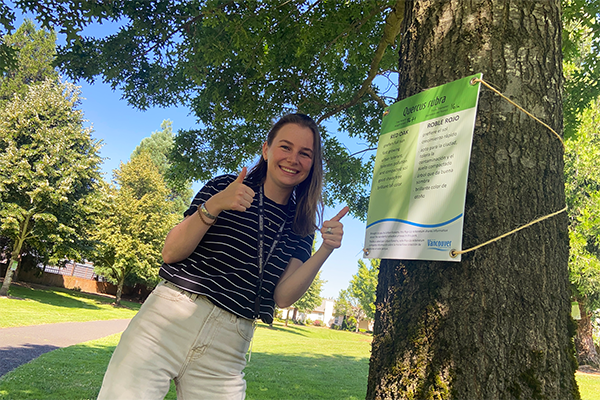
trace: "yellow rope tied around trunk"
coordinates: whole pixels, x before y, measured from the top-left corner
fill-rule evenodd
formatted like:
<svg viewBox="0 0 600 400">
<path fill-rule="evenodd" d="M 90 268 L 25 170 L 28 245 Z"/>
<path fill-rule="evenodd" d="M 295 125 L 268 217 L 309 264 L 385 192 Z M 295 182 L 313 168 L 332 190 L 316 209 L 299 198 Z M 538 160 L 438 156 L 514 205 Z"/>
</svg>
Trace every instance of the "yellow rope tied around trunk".
<svg viewBox="0 0 600 400">
<path fill-rule="evenodd" d="M 450 250 L 450 256 L 454 258 L 461 254 L 464 254 L 477 249 L 494 242 L 501 240 L 501 239 L 537 223 L 557 215 L 567 210 L 566 205 L 564 208 L 551 214 L 541 217 L 526 224 L 511 231 L 497 237 L 486 242 L 465 250 Z M 551 131 L 560 141 L 564 149 L 565 145 L 563 140 L 557 132 L 548 125 L 527 111 L 510 99 L 504 95 L 490 84 L 479 78 L 475 78 L 470 81 L 472 85 L 478 82 L 481 83 L 504 99 Z"/>
</svg>

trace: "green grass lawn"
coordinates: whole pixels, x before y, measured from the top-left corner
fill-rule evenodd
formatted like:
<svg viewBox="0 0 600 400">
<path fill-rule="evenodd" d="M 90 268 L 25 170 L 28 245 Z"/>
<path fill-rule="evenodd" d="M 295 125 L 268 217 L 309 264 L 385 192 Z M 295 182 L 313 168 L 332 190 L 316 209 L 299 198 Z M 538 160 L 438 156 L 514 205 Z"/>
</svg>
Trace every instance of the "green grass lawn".
<svg viewBox="0 0 600 400">
<path fill-rule="evenodd" d="M 371 336 L 322 328 L 275 324 L 273 328 L 260 323 L 256 332 L 251 359 L 245 371 L 248 386 L 246 399 L 251 400 L 321 399 L 326 400 L 365 399 Z M 55 400 L 96 399 L 107 364 L 120 336 L 119 334 L 47 353 L 0 378 L 0 400 Z M 0 299 L 0 327 L 26 325 L 43 320 L 44 323 L 101 319 L 110 319 L 92 316 L 115 313 L 111 318 L 127 318 L 126 312 L 131 313 L 135 311 L 110 306 L 111 299 L 64 290 L 34 290 L 13 287 L 11 295 L 25 300 Z M 583 400 L 600 400 L 600 376 L 577 373 L 577 379 Z M 27 318 L 6 317 L 4 309 L 16 314 L 26 311 Z M 173 385 L 166 399 L 175 400 L 176 396 Z M 39 314 L 49 314 L 42 318 Z M 132 303 L 127 306 L 137 307 Z"/>
<path fill-rule="evenodd" d="M 579 387 L 582 400 L 600 400 L 600 375 L 595 375 L 576 372 L 576 379 Z"/>
<path fill-rule="evenodd" d="M 335 331 L 323 328 L 275 325 L 273 329 L 264 324 L 257 327 L 251 359 L 245 371 L 248 385 L 246 398 L 250 400 L 267 399 L 329 399 L 333 400 L 350 399 L 365 399 L 370 337 L 352 333 Z M 34 399 L 39 400 L 96 399 L 105 369 L 120 336 L 118 334 L 101 339 L 50 352 L 10 372 L 0 379 L 0 399 Z M 177 399 L 173 385 L 166 399 Z"/>
<path fill-rule="evenodd" d="M 0 297 L 0 328 L 34 325 L 63 322 L 75 322 L 132 318 L 142 304 L 122 300 L 122 307 L 113 307 L 114 298 L 58 288 L 50 288 L 46 290 L 36 289 L 12 285 L 9 291 L 10 298 Z"/>
<path fill-rule="evenodd" d="M 273 328 L 259 323 L 255 336 L 251 359 L 245 371 L 248 384 L 247 400 L 260 399 L 360 399 L 365 398 L 371 337 L 366 335 L 344 332 L 323 328 L 276 324 Z M 43 400 L 94 399 L 97 395 L 107 364 L 120 336 L 119 334 L 47 353 L 0 378 L 0 399 L 34 399 Z M 64 289 L 34 290 L 12 285 L 10 295 L 14 298 L 0 298 L 0 309 L 12 311 L 0 313 L 0 327 L 8 327 L 71 321 L 83 321 L 131 317 L 141 305 L 134 303 L 125 303 L 128 308 L 115 308 L 110 305 L 113 299 Z M 177 399 L 173 386 L 166 399 Z"/>
</svg>

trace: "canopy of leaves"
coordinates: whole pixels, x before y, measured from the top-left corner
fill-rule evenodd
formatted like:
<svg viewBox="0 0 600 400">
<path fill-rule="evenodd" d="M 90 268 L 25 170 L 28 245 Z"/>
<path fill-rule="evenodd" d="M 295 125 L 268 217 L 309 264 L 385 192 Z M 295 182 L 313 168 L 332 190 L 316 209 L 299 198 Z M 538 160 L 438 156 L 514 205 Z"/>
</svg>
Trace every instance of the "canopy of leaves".
<svg viewBox="0 0 600 400">
<path fill-rule="evenodd" d="M 570 137 L 576 133 L 583 110 L 600 95 L 600 63 L 598 57 L 600 53 L 600 0 L 563 0 L 563 49 L 565 81 L 565 98 L 564 105 L 565 127 L 565 136 Z"/>
<path fill-rule="evenodd" d="M 59 49 L 57 63 L 70 77 L 92 80 L 99 75 L 114 88 L 120 88 L 129 103 L 139 108 L 183 104 L 191 108 L 201 124 L 202 128 L 179 132 L 175 143 L 174 174 L 180 182 L 207 179 L 218 170 L 236 171 L 255 157 L 273 120 L 289 111 L 301 111 L 323 122 L 333 115 L 346 135 L 355 138 L 368 149 L 376 146 L 383 107 L 393 99 L 386 99 L 372 80 L 378 76 L 385 80 L 396 70 L 397 58 L 393 47 L 399 30 L 404 1 L 379 0 L 343 1 L 184 1 L 166 0 L 144 1 L 79 2 L 18 0 L 15 4 L 20 8 L 35 13 L 43 26 L 56 26 L 58 31 L 67 34 L 67 45 Z M 351 155 L 336 135 L 324 132 L 329 203 L 335 198 L 347 202 L 356 215 L 365 215 L 367 203 L 366 198 L 374 153 Z M 107 19 L 120 22 L 123 27 L 115 34 L 104 38 L 82 37 L 78 34 L 88 24 Z"/>
<path fill-rule="evenodd" d="M 600 157 L 600 98 L 582 113 L 580 126 L 576 137 L 566 141 L 565 165 L 566 187 L 566 198 L 569 209 L 570 229 L 570 243 L 571 247 L 569 264 L 571 281 L 575 297 L 584 301 L 590 311 L 600 307 L 600 169 L 597 164 Z"/>
<path fill-rule="evenodd" d="M 114 179 L 119 188 L 108 185 L 103 186 L 103 207 L 96 223 L 96 228 L 91 235 L 97 243 L 96 252 L 93 258 L 97 274 L 105 276 L 108 280 L 118 285 L 139 283 L 156 284 L 158 279 L 158 268 L 161 263 L 161 251 L 165 236 L 178 221 L 180 217 L 172 202 L 168 200 L 169 191 L 161 174 L 147 152 L 142 152 L 114 172 Z"/>
<path fill-rule="evenodd" d="M 91 129 L 83 127 L 83 113 L 76 109 L 79 102 L 79 91 L 74 85 L 67 83 L 57 83 L 49 79 L 40 84 L 31 86 L 24 96 L 14 96 L 0 111 L 0 235 L 11 238 L 14 244 L 17 240 L 23 240 L 40 252 L 54 255 L 54 262 L 63 257 L 78 258 L 80 249 L 84 249 L 81 234 L 91 222 L 91 217 L 95 212 L 92 195 L 101 178 L 99 172 L 101 160 L 98 154 L 100 143 L 91 137 Z"/>
<path fill-rule="evenodd" d="M 8 45 L 3 39 L 0 43 L 0 73 L 12 68 L 15 68 L 17 64 L 17 56 L 18 50 L 14 46 Z M 4 30 L 9 32 L 12 30 L 15 17 L 14 12 L 2 1 L 0 1 L 0 24 Z"/>
<path fill-rule="evenodd" d="M 47 31 L 43 29 L 37 29 L 31 20 L 25 20 L 14 34 L 5 36 L 3 42 L 12 49 L 18 49 L 16 63 L 6 70 L 0 77 L 0 107 L 12 98 L 15 94 L 24 95 L 28 90 L 28 86 L 34 84 L 42 82 L 47 79 L 58 80 L 58 74 L 52 65 L 55 56 L 56 48 L 56 35 L 51 31 Z"/>
<path fill-rule="evenodd" d="M 367 151 L 376 147 L 382 110 L 395 99 L 395 84 L 391 79 L 397 69 L 398 59 L 395 48 L 405 0 L 312 1 L 184 1 L 166 0 L 109 2 L 52 0 L 15 0 L 15 7 L 34 14 L 43 27 L 53 27 L 67 36 L 67 44 L 59 49 L 57 64 L 71 77 L 91 81 L 100 76 L 114 88 L 120 88 L 128 102 L 138 108 L 179 104 L 189 107 L 197 115 L 201 128 L 181 131 L 176 135 L 171 175 L 180 185 L 191 180 L 206 180 L 219 170 L 237 171 L 252 160 L 257 153 L 272 120 L 290 111 L 302 111 L 323 122 L 334 118 L 343 133 L 339 135 L 324 131 L 326 176 L 326 200 L 329 205 L 335 200 L 346 202 L 356 216 L 365 217 L 374 153 Z M 565 116 L 567 136 L 576 131 L 579 113 L 600 93 L 599 30 L 600 1 L 595 0 L 563 0 L 564 47 L 566 83 Z M 85 26 L 108 20 L 120 23 L 121 30 L 106 37 L 80 36 Z M 0 9 L 7 11 L 0 21 L 7 30 L 11 28 L 14 17 L 4 0 L 0 0 Z M 350 138 L 364 146 L 364 152 L 351 154 L 343 144 Z M 372 84 L 376 76 L 381 84 Z"/>
</svg>

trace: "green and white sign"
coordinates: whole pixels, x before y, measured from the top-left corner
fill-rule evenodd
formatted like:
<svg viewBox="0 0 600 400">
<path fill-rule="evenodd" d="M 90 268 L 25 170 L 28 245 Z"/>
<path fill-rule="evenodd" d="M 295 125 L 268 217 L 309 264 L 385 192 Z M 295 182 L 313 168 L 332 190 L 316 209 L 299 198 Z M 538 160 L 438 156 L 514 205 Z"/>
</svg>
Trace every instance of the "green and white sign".
<svg viewBox="0 0 600 400">
<path fill-rule="evenodd" d="M 375 165 L 367 221 L 365 244 L 365 258 L 382 258 L 443 261 L 460 261 L 460 255 L 453 259 L 450 254 L 451 250 L 461 250 L 464 207 L 470 156 L 480 85 L 471 81 L 475 78 L 482 78 L 480 73 L 423 92 L 391 105 L 384 114 Z"/>
</svg>

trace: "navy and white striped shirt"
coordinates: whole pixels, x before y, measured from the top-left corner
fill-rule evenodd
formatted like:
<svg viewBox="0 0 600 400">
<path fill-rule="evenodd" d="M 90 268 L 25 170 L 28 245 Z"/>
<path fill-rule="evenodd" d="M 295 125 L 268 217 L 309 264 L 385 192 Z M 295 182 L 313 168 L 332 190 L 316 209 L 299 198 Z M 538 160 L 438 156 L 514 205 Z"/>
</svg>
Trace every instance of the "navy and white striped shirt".
<svg viewBox="0 0 600 400">
<path fill-rule="evenodd" d="M 252 319 L 254 315 L 254 307 L 258 285 L 257 246 L 258 236 L 258 195 L 256 195 L 250 208 L 243 212 L 226 210 L 220 213 L 215 224 L 210 227 L 194 251 L 187 259 L 171 264 L 164 263 L 159 271 L 159 275 L 182 289 L 205 296 L 216 305 L 241 317 Z M 264 197 L 265 238 L 263 250 L 266 258 L 281 224 L 286 223 L 280 240 L 265 267 L 261 294 L 260 318 L 267 323 L 272 323 L 274 308 L 273 292 L 278 281 L 292 256 L 304 262 L 311 256 L 314 234 L 302 238 L 291 231 L 295 212 L 295 201 L 290 197 L 290 215 L 286 216 L 288 205 L 280 205 Z M 215 194 L 223 190 L 236 179 L 236 175 L 224 175 L 215 178 L 207 183 L 196 195 L 190 207 L 183 215 L 188 216 L 196 212 L 197 208 Z M 258 188 L 245 181 L 257 193 Z"/>
</svg>

